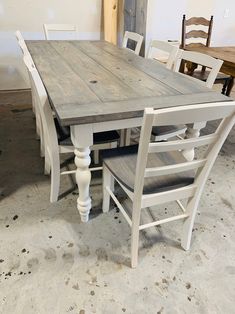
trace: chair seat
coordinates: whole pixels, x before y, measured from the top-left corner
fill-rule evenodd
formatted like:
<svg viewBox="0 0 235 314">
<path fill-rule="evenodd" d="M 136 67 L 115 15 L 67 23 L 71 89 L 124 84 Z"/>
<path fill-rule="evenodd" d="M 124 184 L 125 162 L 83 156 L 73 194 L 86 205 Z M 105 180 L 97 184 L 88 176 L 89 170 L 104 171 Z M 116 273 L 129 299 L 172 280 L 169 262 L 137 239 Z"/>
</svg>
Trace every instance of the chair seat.
<svg viewBox="0 0 235 314">
<path fill-rule="evenodd" d="M 203 81 L 206 81 L 210 73 L 210 71 L 201 71 L 197 70 L 199 71 L 194 71 L 193 75 L 191 75 L 195 78 L 199 79 Z M 230 80 L 231 78 L 232 77 L 223 73 L 219 72 L 216 78 L 215 83 L 219 83 L 226 80 Z"/>
<path fill-rule="evenodd" d="M 102 154 L 104 164 L 121 184 L 130 191 L 134 193 L 134 183 L 136 172 L 136 166 L 138 149 L 138 145 L 131 146 L 123 147 L 107 151 L 103 151 Z M 194 181 L 194 177 L 195 175 L 193 171 L 186 171 L 181 173 L 164 176 L 160 176 L 151 178 L 146 178 L 144 186 L 143 194 L 157 193 L 175 189 L 192 184 Z M 167 152 L 154 154 L 150 154 L 147 165 L 149 167 L 159 167 L 173 164 L 175 163 L 186 162 L 186 160 L 180 152 L 176 151 L 177 152 Z"/>
<path fill-rule="evenodd" d="M 170 126 L 157 126 L 153 127 L 152 132 L 153 135 L 156 136 L 162 136 L 171 134 L 176 135 L 185 133 L 186 129 L 187 129 L 186 125 L 172 125 Z"/>
<path fill-rule="evenodd" d="M 101 132 L 93 134 L 94 144 L 101 144 L 114 142 L 119 140 L 120 136 L 119 135 L 116 131 L 109 131 L 105 132 Z M 62 140 L 59 140 L 59 144 L 65 146 L 73 146 L 70 135 L 69 137 L 66 138 Z"/>
</svg>

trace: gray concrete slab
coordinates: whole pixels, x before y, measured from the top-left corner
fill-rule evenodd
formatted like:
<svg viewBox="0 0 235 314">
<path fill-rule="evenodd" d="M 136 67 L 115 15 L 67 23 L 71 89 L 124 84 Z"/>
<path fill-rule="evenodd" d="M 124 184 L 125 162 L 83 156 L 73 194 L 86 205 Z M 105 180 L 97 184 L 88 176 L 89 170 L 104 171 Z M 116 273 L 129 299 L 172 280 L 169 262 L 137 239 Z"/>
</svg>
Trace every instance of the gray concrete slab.
<svg viewBox="0 0 235 314">
<path fill-rule="evenodd" d="M 30 107 L 9 105 L 0 107 L 0 226 L 1 230 L 0 245 L 0 313 L 8 314 L 15 313 L 29 314 L 33 313 L 75 313 L 79 314 L 102 313 L 131 313 L 135 314 L 150 313 L 235 313 L 234 305 L 235 293 L 235 165 L 235 128 L 230 134 L 216 162 L 202 198 L 194 229 L 191 251 L 185 252 L 180 248 L 181 222 L 176 222 L 142 232 L 141 237 L 139 265 L 135 270 L 129 268 L 130 258 L 130 230 L 123 218 L 114 208 L 107 214 L 101 213 L 101 179 L 98 173 L 92 181 L 91 192 L 94 204 L 89 223 L 83 224 L 76 209 L 76 190 L 69 193 L 56 204 L 49 204 L 50 178 L 43 175 L 43 161 L 39 156 L 39 143 L 35 138 L 35 122 Z M 173 203 L 169 205 L 151 209 L 146 215 L 165 216 L 176 207 Z M 66 177 L 62 177 L 61 194 L 73 187 L 73 183 Z"/>
</svg>

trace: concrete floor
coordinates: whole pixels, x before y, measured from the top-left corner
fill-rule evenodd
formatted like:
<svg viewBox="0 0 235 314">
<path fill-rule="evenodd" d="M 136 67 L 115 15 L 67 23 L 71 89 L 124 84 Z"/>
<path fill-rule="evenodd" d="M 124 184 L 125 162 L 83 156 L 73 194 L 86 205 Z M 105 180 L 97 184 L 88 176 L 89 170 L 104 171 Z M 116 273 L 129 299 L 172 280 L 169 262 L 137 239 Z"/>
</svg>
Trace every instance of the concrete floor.
<svg viewBox="0 0 235 314">
<path fill-rule="evenodd" d="M 7 314 L 39 314 L 75 313 L 79 314 L 102 313 L 131 313 L 136 314 L 149 313 L 211 313 L 235 313 L 235 234 L 235 128 L 230 134 L 214 166 L 201 201 L 194 229 L 191 250 L 187 253 L 180 248 L 181 222 L 176 222 L 153 228 L 141 233 L 139 267 L 134 270 L 129 268 L 130 258 L 130 230 L 120 213 L 113 209 L 106 215 L 101 212 L 101 179 L 99 174 L 92 181 L 91 193 L 94 205 L 90 217 L 89 223 L 83 224 L 76 209 L 77 190 L 69 193 L 56 204 L 49 204 L 50 178 L 43 175 L 43 161 L 39 156 L 39 143 L 35 138 L 35 123 L 30 107 L 26 104 L 17 105 L 9 104 L 0 106 L 0 224 L 1 231 L 0 244 L 0 313 Z M 151 212 L 154 216 L 164 217 L 175 208 L 174 203 Z M 61 193 L 73 188 L 72 182 L 65 176 L 62 180 Z"/>
</svg>

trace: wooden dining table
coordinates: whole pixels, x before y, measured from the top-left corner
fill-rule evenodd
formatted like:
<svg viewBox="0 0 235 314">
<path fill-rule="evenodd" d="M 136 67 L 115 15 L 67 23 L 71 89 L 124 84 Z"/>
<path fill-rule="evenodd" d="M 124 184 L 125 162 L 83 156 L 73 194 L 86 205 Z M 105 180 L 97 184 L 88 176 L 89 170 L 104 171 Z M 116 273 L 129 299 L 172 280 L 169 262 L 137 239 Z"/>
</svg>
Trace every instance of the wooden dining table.
<svg viewBox="0 0 235 314">
<path fill-rule="evenodd" d="M 213 57 L 224 61 L 220 71 L 221 72 L 230 76 L 231 76 L 231 79 L 228 86 L 227 85 L 226 95 L 230 95 L 232 89 L 234 85 L 235 71 L 235 46 L 216 47 L 196 46 L 186 47 L 185 50 L 194 51 L 202 53 L 209 55 Z"/>
<path fill-rule="evenodd" d="M 76 180 L 79 191 L 77 206 L 83 222 L 87 222 L 92 204 L 89 190 L 91 177 L 91 172 L 89 168 L 91 162 L 90 155 L 90 148 L 93 144 L 93 133 L 111 130 L 116 130 L 141 126 L 144 109 L 150 107 L 157 109 L 202 103 L 225 102 L 231 99 L 207 88 L 184 75 L 166 69 L 164 65 L 154 60 L 144 59 L 125 49 L 117 47 L 104 41 L 27 41 L 26 43 L 44 84 L 54 111 L 63 126 L 70 126 L 72 142 L 75 148 Z M 199 124 L 189 125 L 186 134 L 188 138 L 197 137 L 203 125 Z M 193 152 L 186 152 L 188 158 L 193 160 Z"/>
</svg>

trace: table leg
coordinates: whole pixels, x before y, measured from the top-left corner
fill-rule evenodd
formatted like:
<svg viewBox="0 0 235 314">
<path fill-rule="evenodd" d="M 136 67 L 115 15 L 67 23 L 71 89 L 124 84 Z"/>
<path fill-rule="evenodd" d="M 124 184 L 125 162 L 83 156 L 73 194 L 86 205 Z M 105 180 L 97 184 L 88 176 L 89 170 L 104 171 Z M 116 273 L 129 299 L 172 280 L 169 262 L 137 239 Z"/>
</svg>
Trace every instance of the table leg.
<svg viewBox="0 0 235 314">
<path fill-rule="evenodd" d="M 187 139 L 194 138 L 198 138 L 200 135 L 200 130 L 206 126 L 206 122 L 199 122 L 201 123 L 196 123 L 188 125 L 187 126 L 186 134 L 185 138 Z M 185 150 L 182 152 L 185 158 L 189 161 L 193 161 L 195 157 L 195 153 L 194 148 L 193 149 L 187 150 Z"/>
<path fill-rule="evenodd" d="M 89 125 L 79 126 L 71 126 L 71 138 L 73 143 L 75 147 L 75 163 L 77 168 L 76 173 L 76 181 L 78 186 L 79 194 L 77 201 L 77 208 L 80 214 L 82 222 L 88 222 L 89 218 L 89 215 L 91 207 L 91 200 L 89 192 L 90 183 L 91 179 L 91 173 L 89 167 L 91 162 L 90 153 L 90 149 L 89 147 L 93 145 L 93 135 L 91 127 Z"/>
</svg>

